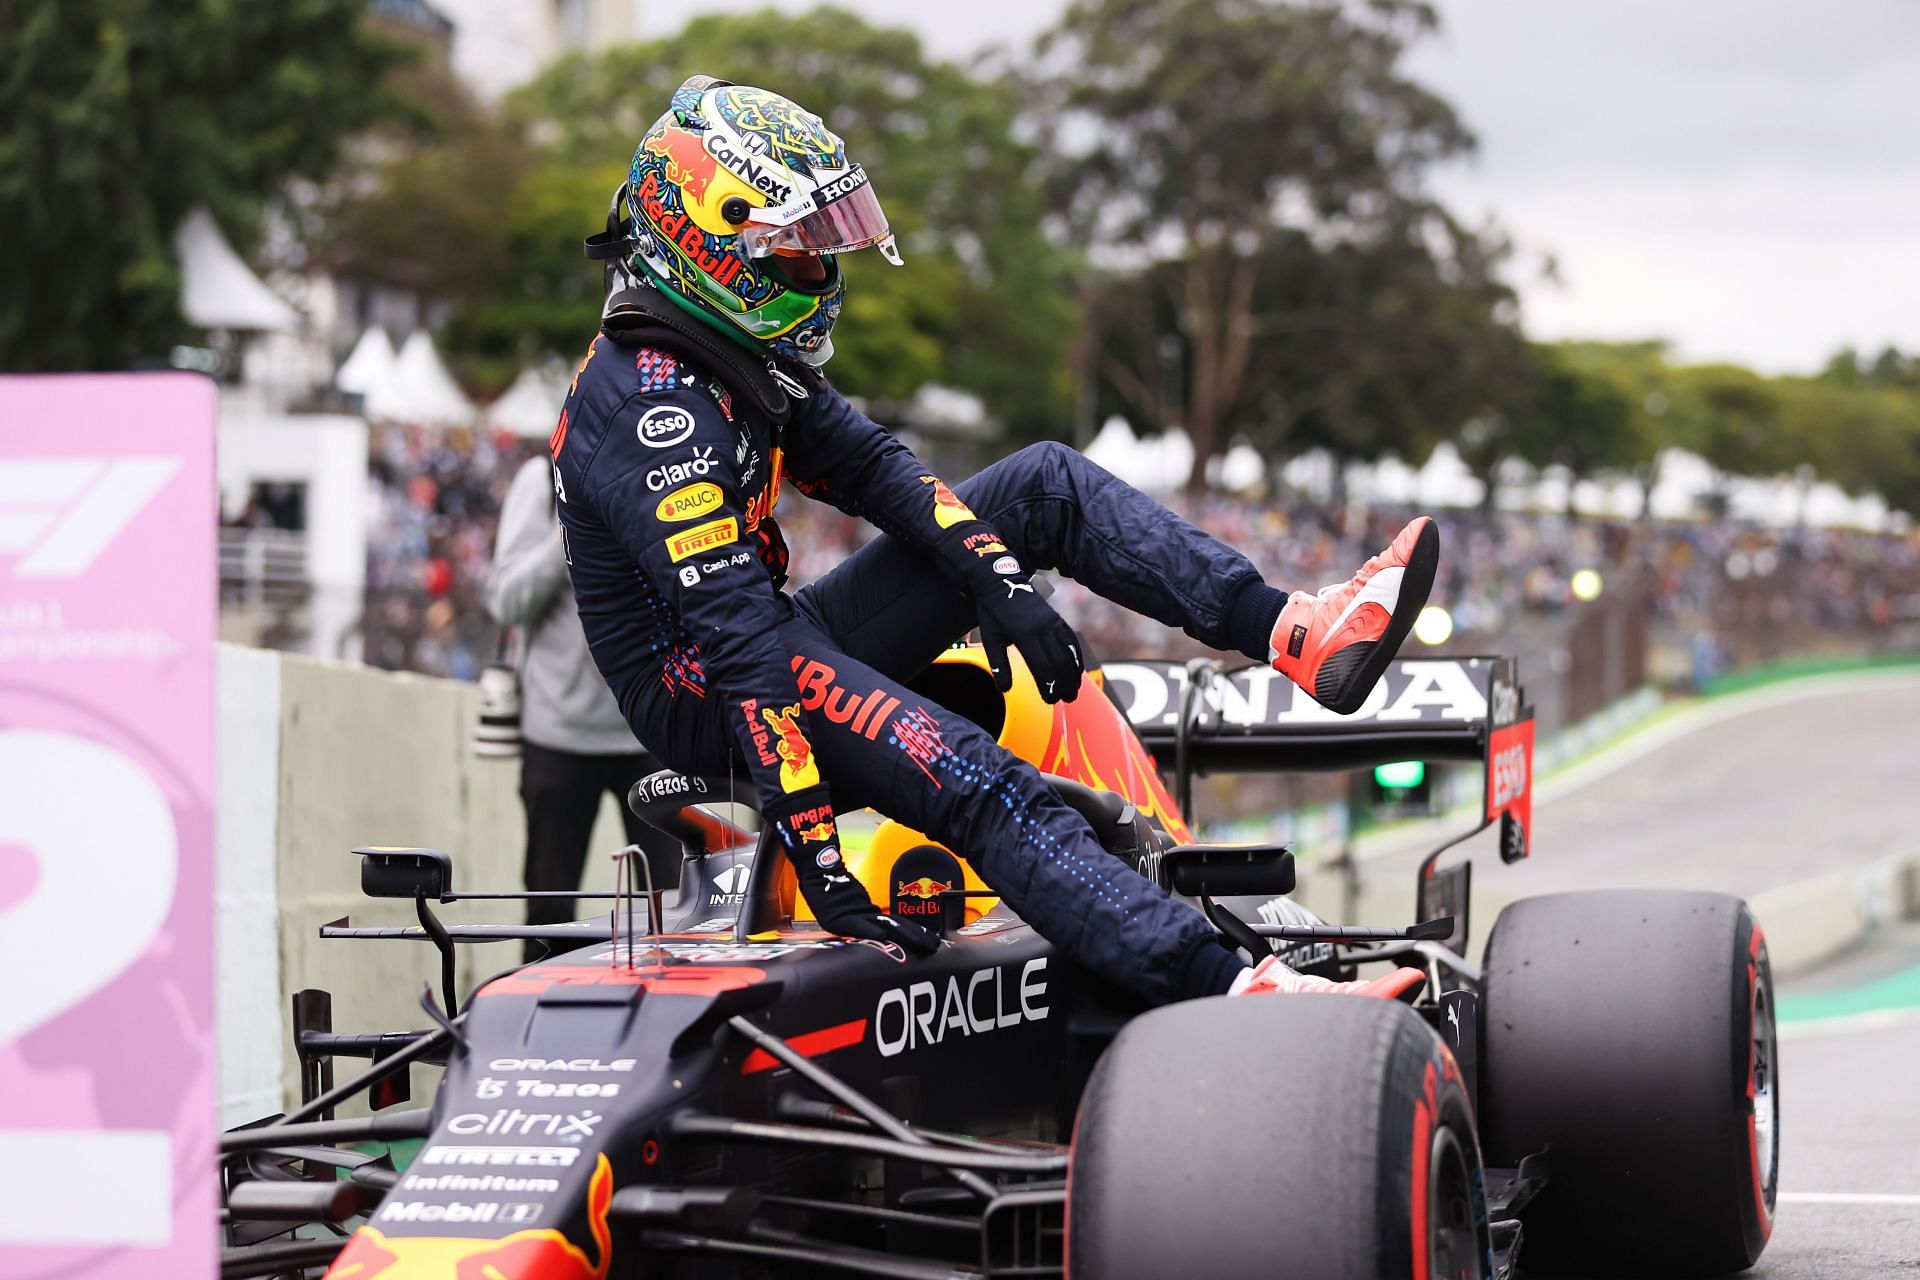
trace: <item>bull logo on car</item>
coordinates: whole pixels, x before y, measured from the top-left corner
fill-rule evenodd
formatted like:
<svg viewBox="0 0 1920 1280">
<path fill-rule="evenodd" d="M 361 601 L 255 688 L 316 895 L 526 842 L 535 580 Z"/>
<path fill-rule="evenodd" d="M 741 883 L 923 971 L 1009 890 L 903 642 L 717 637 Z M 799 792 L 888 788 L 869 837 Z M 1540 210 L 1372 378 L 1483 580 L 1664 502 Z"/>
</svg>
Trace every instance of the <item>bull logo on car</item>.
<svg viewBox="0 0 1920 1280">
<path fill-rule="evenodd" d="M 936 880 L 926 875 L 911 881 L 896 881 L 893 908 L 893 914 L 905 917 L 938 915 L 941 910 L 939 896 L 957 887 L 952 881 Z"/>
<path fill-rule="evenodd" d="M 940 894 L 952 890 L 955 885 L 923 876 L 913 881 L 896 884 L 896 896 L 909 897 L 925 900 L 935 898 Z"/>
</svg>

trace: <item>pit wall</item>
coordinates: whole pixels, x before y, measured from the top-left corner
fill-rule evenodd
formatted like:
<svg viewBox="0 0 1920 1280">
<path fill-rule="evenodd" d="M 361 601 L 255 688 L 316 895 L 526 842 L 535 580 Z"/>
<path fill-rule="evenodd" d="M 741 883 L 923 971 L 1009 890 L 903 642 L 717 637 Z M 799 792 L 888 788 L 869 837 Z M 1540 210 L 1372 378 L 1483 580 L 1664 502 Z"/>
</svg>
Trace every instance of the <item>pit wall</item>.
<svg viewBox="0 0 1920 1280">
<path fill-rule="evenodd" d="M 356 925 L 414 925 L 411 903 L 364 898 L 359 892 L 359 860 L 349 852 L 358 845 L 421 845 L 453 854 L 456 889 L 521 889 L 524 848 L 518 760 L 476 758 L 467 744 L 478 701 L 474 685 L 221 644 L 218 660 L 219 761 L 217 990 L 223 1124 L 233 1125 L 279 1110 L 298 1097 L 298 1067 L 289 1032 L 290 993 L 311 986 L 332 991 L 334 1027 L 343 1031 L 420 1029 L 431 1025 L 418 1004 L 424 982 L 438 979 L 438 961 L 429 943 L 402 940 L 322 941 L 319 926 L 346 916 Z M 617 807 L 604 797 L 589 856 L 587 888 L 611 888 L 610 853 L 623 843 Z M 460 947 L 460 988 L 518 961 L 520 942 Z M 524 920 L 520 903 L 449 903 L 438 911 L 447 921 Z M 357 1068 L 353 1060 L 336 1065 L 340 1079 Z M 416 1089 L 429 1084 L 424 1069 L 415 1068 Z"/>
</svg>

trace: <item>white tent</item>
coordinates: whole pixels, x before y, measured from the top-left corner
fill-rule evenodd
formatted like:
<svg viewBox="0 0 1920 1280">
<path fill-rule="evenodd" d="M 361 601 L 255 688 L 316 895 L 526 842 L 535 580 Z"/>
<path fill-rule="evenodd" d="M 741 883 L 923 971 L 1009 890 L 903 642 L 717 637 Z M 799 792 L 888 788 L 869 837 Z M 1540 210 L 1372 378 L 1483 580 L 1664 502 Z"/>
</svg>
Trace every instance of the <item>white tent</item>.
<svg viewBox="0 0 1920 1280">
<path fill-rule="evenodd" d="M 1207 465 L 1207 474 L 1210 482 L 1229 491 L 1241 492 L 1253 489 L 1263 484 L 1266 479 L 1266 466 L 1259 454 L 1246 441 L 1238 441 L 1225 454 L 1214 458 Z"/>
<path fill-rule="evenodd" d="M 569 375 L 563 362 L 551 359 L 528 366 L 501 396 L 481 411 L 482 421 L 490 426 L 509 431 L 517 436 L 544 440 L 553 432 L 569 387 Z"/>
<path fill-rule="evenodd" d="M 371 388 L 366 395 L 365 411 L 370 418 L 446 426 L 469 426 L 475 419 L 475 408 L 462 392 L 443 363 L 428 333 L 418 328 L 401 347 L 390 378 L 382 385 Z"/>
<path fill-rule="evenodd" d="M 185 217 L 175 234 L 174 246 L 181 273 L 181 312 L 188 322 L 198 328 L 258 331 L 291 331 L 299 320 L 293 308 L 264 284 L 235 252 L 206 208 L 198 206 Z"/>
<path fill-rule="evenodd" d="M 397 356 L 385 329 L 375 324 L 365 331 L 335 375 L 334 384 L 341 391 L 351 395 L 369 396 L 376 387 L 382 387 L 392 378 Z"/>
<path fill-rule="evenodd" d="M 1194 468 L 1194 451 L 1190 438 L 1182 428 L 1174 428 L 1151 440 L 1136 439 L 1124 420 L 1117 416 L 1110 417 L 1084 451 L 1088 458 L 1120 478 L 1141 489 L 1153 492 L 1166 492 L 1183 486 Z"/>
</svg>

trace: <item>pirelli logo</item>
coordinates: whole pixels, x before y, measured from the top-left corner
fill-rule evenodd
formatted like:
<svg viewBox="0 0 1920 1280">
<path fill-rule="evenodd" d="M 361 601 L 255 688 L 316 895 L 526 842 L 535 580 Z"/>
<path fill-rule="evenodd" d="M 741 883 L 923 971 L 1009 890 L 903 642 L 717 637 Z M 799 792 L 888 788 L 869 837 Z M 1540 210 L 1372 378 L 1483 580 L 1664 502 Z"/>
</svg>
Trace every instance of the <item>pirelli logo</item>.
<svg viewBox="0 0 1920 1280">
<path fill-rule="evenodd" d="M 732 516 L 697 525 L 668 539 L 665 544 L 672 561 L 677 562 L 734 542 L 738 539 L 738 521 Z"/>
</svg>

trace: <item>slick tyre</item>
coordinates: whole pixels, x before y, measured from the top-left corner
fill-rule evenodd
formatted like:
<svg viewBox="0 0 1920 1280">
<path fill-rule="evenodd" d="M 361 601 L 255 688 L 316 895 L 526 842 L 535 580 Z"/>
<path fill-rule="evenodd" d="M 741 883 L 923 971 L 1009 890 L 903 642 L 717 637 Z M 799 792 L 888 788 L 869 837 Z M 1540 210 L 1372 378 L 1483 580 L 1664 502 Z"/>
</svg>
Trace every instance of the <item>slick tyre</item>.
<svg viewBox="0 0 1920 1280">
<path fill-rule="evenodd" d="M 1488 1162 L 1499 1168 L 1546 1149 L 1551 1162 L 1546 1188 L 1520 1215 L 1524 1233 L 1519 1265 L 1530 1276 L 1709 1277 L 1742 1271 L 1756 1262 L 1772 1230 L 1780 1117 L 1772 985 L 1764 937 L 1743 901 L 1702 892 L 1625 890 L 1569 893 L 1522 900 L 1500 914 L 1487 946 L 1480 1119 Z"/>
<path fill-rule="evenodd" d="M 1067 1274 L 1075 1280 L 1160 1280 L 1180 1276 L 1270 1276 L 1322 1280 L 1485 1280 L 1491 1267 L 1481 1165 L 1470 1105 L 1452 1056 L 1422 1020 L 1398 1002 L 1359 997 L 1271 995 L 1187 1002 L 1151 1012 L 1129 1025 L 1105 1054 L 1088 1086 L 1077 1123 L 1068 1183 Z"/>
</svg>

